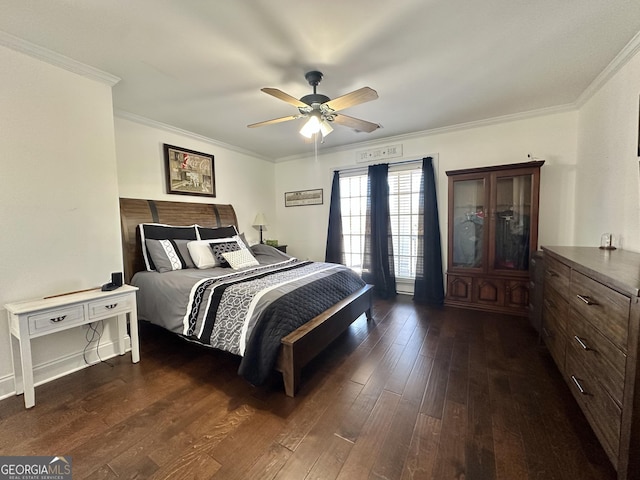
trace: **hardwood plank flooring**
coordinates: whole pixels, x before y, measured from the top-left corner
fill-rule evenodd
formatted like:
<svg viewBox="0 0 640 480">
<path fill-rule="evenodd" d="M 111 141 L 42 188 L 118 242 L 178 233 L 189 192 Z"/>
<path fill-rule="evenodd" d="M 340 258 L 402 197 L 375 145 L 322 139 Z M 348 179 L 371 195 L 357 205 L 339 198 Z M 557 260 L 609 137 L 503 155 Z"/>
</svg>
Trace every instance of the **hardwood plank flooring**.
<svg viewBox="0 0 640 480">
<path fill-rule="evenodd" d="M 305 368 L 300 393 L 293 399 L 286 397 L 277 374 L 266 387 L 253 387 L 236 375 L 238 358 L 188 343 L 152 325 L 141 324 L 141 363 L 132 365 L 127 354 L 37 387 L 35 408 L 24 410 L 22 395 L 0 401 L 0 455 L 72 455 L 74 479 L 185 479 L 334 480 L 338 479 L 435 480 L 615 480 L 616 474 L 548 354 L 524 318 L 456 309 L 423 307 L 400 295 L 394 301 L 375 301 L 372 322 L 361 317 L 322 354 Z"/>
</svg>

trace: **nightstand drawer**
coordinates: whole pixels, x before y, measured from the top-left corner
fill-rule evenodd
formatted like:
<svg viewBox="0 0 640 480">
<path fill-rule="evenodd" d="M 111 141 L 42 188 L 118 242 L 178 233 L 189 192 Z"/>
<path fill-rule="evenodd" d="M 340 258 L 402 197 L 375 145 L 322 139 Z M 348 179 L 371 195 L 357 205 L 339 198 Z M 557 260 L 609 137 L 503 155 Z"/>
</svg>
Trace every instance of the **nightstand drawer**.
<svg viewBox="0 0 640 480">
<path fill-rule="evenodd" d="M 108 318 L 126 311 L 130 311 L 132 306 L 132 295 L 121 295 L 95 301 L 89 302 L 88 307 L 89 310 L 88 314 L 90 319 L 95 320 L 104 318 Z"/>
<path fill-rule="evenodd" d="M 83 305 L 77 305 L 75 306 L 47 311 L 47 312 L 29 316 L 29 333 L 32 335 L 56 329 L 63 329 L 66 327 L 81 324 L 84 320 L 84 309 Z"/>
</svg>

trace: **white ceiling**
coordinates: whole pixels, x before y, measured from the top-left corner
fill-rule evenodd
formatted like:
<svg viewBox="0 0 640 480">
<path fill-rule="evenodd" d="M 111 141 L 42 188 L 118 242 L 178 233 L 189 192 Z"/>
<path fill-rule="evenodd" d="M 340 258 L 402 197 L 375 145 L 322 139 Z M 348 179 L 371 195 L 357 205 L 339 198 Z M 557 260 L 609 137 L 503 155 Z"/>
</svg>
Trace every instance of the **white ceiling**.
<svg viewBox="0 0 640 480">
<path fill-rule="evenodd" d="M 114 109 L 192 132 L 275 160 L 312 152 L 314 147 L 297 134 L 303 119 L 252 129 L 247 124 L 298 113 L 294 107 L 259 91 L 263 87 L 275 87 L 297 98 L 312 92 L 303 73 L 318 69 L 326 75 L 317 92 L 334 98 L 366 85 L 376 90 L 380 99 L 344 110 L 345 114 L 381 124 L 383 128 L 367 135 L 338 125 L 320 148 L 334 147 L 538 110 L 574 104 L 585 90 L 640 31 L 640 0 L 394 0 L 327 0 L 320 2 L 297 0 L 0 0 L 0 30 L 121 78 L 113 89 Z"/>
</svg>

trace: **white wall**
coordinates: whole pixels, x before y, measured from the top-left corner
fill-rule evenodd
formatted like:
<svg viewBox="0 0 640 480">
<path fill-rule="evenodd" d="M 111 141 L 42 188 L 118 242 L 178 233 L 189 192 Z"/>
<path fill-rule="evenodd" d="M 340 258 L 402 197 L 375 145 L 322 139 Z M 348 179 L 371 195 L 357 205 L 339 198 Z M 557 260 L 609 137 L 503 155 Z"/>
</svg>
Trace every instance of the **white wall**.
<svg viewBox="0 0 640 480">
<path fill-rule="evenodd" d="M 445 171 L 464 168 L 526 162 L 529 154 L 545 160 L 541 175 L 541 186 L 539 244 L 571 244 L 573 240 L 573 222 L 576 162 L 577 111 L 570 111 L 514 121 L 429 135 L 407 137 L 389 140 L 377 145 L 382 146 L 403 143 L 403 160 L 419 159 L 429 155 L 437 155 L 436 173 L 439 215 L 443 249 L 446 250 L 448 178 Z M 281 243 L 289 244 L 288 252 L 301 258 L 324 260 L 330 196 L 332 170 L 356 166 L 356 152 L 377 146 L 373 144 L 319 156 L 317 161 L 313 158 L 299 159 L 276 164 L 276 205 Z M 324 188 L 324 205 L 284 208 L 283 192 L 315 188 Z M 443 252 L 445 263 L 447 252 Z"/>
<path fill-rule="evenodd" d="M 0 185 L 0 223 L 2 230 L 0 256 L 0 397 L 13 391 L 13 385 L 6 314 L 2 307 L 5 303 L 99 286 L 109 280 L 111 272 L 122 270 L 118 209 L 111 87 L 37 60 L 0 46 L 0 143 L 2 147 Z M 68 360 L 65 369 L 82 366 L 81 352 L 85 345 L 84 331 L 74 329 L 69 331 L 36 339 L 33 351 L 37 382 L 56 373 L 57 363 Z"/>
<path fill-rule="evenodd" d="M 606 232 L 614 233 L 614 245 L 640 252 L 640 214 L 638 136 L 638 112 L 640 88 L 640 52 L 579 109 L 578 162 L 575 217 L 576 231 L 575 239 L 577 245 L 599 245 L 601 233 Z"/>
<path fill-rule="evenodd" d="M 119 193 L 123 198 L 140 198 L 160 200 L 232 204 L 236 212 L 240 231 L 245 233 L 247 240 L 251 243 L 258 243 L 260 233 L 251 225 L 259 209 L 263 211 L 269 223 L 269 234 L 277 235 L 276 218 L 274 207 L 274 164 L 270 162 L 220 146 L 170 128 L 166 129 L 143 124 L 138 122 L 116 117 L 115 122 Z M 214 155 L 216 198 L 166 194 L 166 185 L 163 150 L 164 143 Z"/>
</svg>

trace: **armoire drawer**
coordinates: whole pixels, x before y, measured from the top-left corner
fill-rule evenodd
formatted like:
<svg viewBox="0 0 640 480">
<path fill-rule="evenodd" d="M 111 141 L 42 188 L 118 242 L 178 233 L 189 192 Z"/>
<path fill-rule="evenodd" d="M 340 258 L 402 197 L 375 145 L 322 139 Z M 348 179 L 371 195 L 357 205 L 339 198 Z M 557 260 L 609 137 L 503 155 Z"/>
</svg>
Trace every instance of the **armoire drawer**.
<svg viewBox="0 0 640 480">
<path fill-rule="evenodd" d="M 628 336 L 628 324 L 630 304 L 630 298 L 574 270 L 571 279 L 571 307 L 601 332 L 607 338 L 626 353 Z"/>
</svg>

